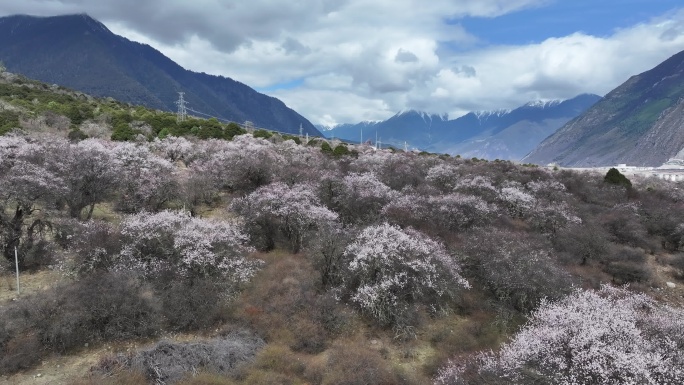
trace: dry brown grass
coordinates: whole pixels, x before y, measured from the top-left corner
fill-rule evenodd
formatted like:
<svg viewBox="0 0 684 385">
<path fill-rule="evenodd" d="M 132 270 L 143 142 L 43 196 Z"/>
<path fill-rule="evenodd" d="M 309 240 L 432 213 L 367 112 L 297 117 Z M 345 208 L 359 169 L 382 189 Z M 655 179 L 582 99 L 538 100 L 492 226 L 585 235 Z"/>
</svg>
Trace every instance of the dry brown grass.
<svg viewBox="0 0 684 385">
<path fill-rule="evenodd" d="M 254 256 L 265 261 L 264 268 L 231 307 L 225 328 L 244 327 L 254 331 L 265 339 L 268 344 L 256 357 L 253 363 L 244 365 L 233 380 L 228 377 L 205 373 L 182 380 L 179 384 L 200 385 L 229 384 L 360 384 L 364 383 L 413 384 L 431 383 L 431 377 L 440 365 L 453 354 L 497 345 L 503 335 L 489 329 L 493 315 L 480 311 L 473 311 L 467 315 L 454 315 L 431 318 L 426 315 L 421 316 L 425 320 L 418 328 L 415 339 L 398 340 L 392 330 L 379 328 L 344 305 L 331 301 L 319 287 L 317 273 L 304 255 L 293 255 L 281 250 L 268 253 L 259 253 Z M 115 353 L 137 350 L 134 340 L 124 344 L 87 347 L 64 357 L 49 357 L 35 369 L 0 380 L 0 384 L 51 384 L 74 383 L 81 385 L 99 384 L 142 383 L 138 374 L 122 373 L 104 380 L 88 376 L 89 370 L 102 357 Z M 197 333 L 162 337 L 175 340 L 193 340 L 200 334 L 207 336 L 221 332 L 221 325 L 218 329 L 204 330 Z M 462 306 L 473 307 L 479 299 L 466 297 Z M 155 341 L 137 342 L 142 348 L 152 346 Z"/>
<path fill-rule="evenodd" d="M 42 291 L 46 290 L 58 283 L 63 281 L 65 278 L 61 273 L 51 270 L 43 270 L 32 272 L 20 272 L 20 293 L 17 295 L 16 286 L 16 277 L 14 271 L 9 271 L 5 270 L 0 273 L 0 306 L 2 306 L 2 302 L 26 296 Z"/>
</svg>

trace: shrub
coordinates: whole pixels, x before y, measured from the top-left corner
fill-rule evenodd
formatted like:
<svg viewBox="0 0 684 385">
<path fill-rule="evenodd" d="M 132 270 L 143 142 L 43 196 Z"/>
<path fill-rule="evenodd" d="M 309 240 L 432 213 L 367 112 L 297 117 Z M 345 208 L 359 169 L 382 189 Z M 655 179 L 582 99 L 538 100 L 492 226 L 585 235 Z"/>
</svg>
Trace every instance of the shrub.
<svg viewBox="0 0 684 385">
<path fill-rule="evenodd" d="M 644 282 L 650 278 L 651 273 L 646 261 L 647 257 L 643 250 L 624 246 L 612 246 L 604 259 L 602 269 L 606 273 L 611 275 L 613 283 L 622 284 Z"/>
<path fill-rule="evenodd" d="M 598 291 L 586 291 L 578 290 L 557 303 L 544 302 L 520 331 L 496 353 L 484 353 L 475 360 L 476 372 L 513 383 L 572 384 L 610 384 L 647 383 L 656 384 L 681 383 L 684 379 L 684 335 L 680 332 L 684 326 L 684 312 L 656 302 L 646 295 L 631 293 L 625 289 L 604 286 Z M 464 377 L 474 362 L 454 362 L 448 364 L 436 379 L 438 384 L 464 384 Z"/>
<path fill-rule="evenodd" d="M 674 256 L 672 261 L 672 265 L 676 270 L 676 274 L 680 279 L 684 279 L 684 254 L 681 254 L 681 253 Z"/>
<path fill-rule="evenodd" d="M 115 267 L 116 257 L 121 249 L 121 236 L 119 228 L 106 222 L 94 220 L 86 222 L 80 222 L 73 220 L 64 220 L 59 223 L 60 241 L 64 247 L 68 247 L 73 257 L 63 266 L 67 271 L 81 275 L 99 271 L 106 271 Z"/>
<path fill-rule="evenodd" d="M 73 142 L 77 142 L 89 138 L 89 136 L 81 130 L 79 128 L 75 128 L 71 130 L 70 130 L 67 136 L 69 140 Z"/>
<path fill-rule="evenodd" d="M 82 347 L 84 344 L 154 336 L 159 332 L 160 317 L 158 309 L 153 299 L 143 293 L 146 288 L 125 274 L 96 274 L 74 283 L 61 285 L 39 295 L 29 297 L 0 310 L 0 368 L 4 368 L 8 373 L 34 365 L 51 352 L 64 353 Z"/>
<path fill-rule="evenodd" d="M 336 286 L 342 283 L 344 267 L 344 251 L 351 240 L 351 236 L 350 231 L 339 226 L 332 224 L 322 227 L 313 241 L 307 253 L 314 267 L 320 274 L 322 288 L 330 288 Z"/>
<path fill-rule="evenodd" d="M 397 328 L 403 327 L 413 307 L 419 303 L 428 306 L 437 306 L 440 298 L 454 296 L 458 289 L 470 287 L 468 283 L 460 274 L 460 266 L 446 251 L 441 244 L 412 229 L 404 230 L 386 223 L 365 228 L 345 250 L 345 256 L 348 260 L 344 282 L 345 289 L 350 301 L 358 306 L 380 324 Z"/>
<path fill-rule="evenodd" d="M 332 154 L 337 157 L 346 156 L 346 155 L 350 155 L 350 152 L 347 146 L 342 144 L 339 144 L 333 149 Z"/>
<path fill-rule="evenodd" d="M 326 372 L 323 376 L 322 385 L 363 385 L 368 384 L 387 385 L 400 383 L 400 379 L 388 366 L 378 352 L 364 348 L 341 346 L 337 346 L 330 352 L 326 367 Z"/>
<path fill-rule="evenodd" d="M 245 134 L 247 130 L 245 130 L 236 123 L 232 122 L 225 127 L 224 132 L 224 138 L 229 140 L 236 136 Z"/>
<path fill-rule="evenodd" d="M 633 187 L 632 186 L 631 181 L 621 173 L 615 168 L 610 168 L 603 180 L 607 183 L 621 186 L 629 188 Z"/>
<path fill-rule="evenodd" d="M 329 143 L 324 141 L 321 145 L 321 150 L 324 154 L 331 155 L 333 154 L 333 150 Z"/>
<path fill-rule="evenodd" d="M 274 134 L 269 131 L 261 129 L 259 129 L 254 131 L 253 135 L 255 138 L 259 138 L 268 139 L 272 137 L 273 135 Z"/>
<path fill-rule="evenodd" d="M 613 208 L 609 211 L 601 215 L 600 220 L 603 227 L 610 235 L 612 241 L 618 243 L 635 247 L 640 247 L 650 251 L 654 251 L 659 247 L 649 235 L 645 226 L 641 223 L 636 205 L 622 205 Z"/>
<path fill-rule="evenodd" d="M 553 240 L 554 249 L 564 255 L 566 260 L 584 265 L 591 261 L 600 261 L 608 250 L 609 245 L 608 234 L 600 227 L 590 222 L 586 222 L 580 225 L 573 225 L 559 230 Z"/>
<path fill-rule="evenodd" d="M 279 233 L 286 239 L 292 252 L 297 253 L 315 233 L 319 228 L 329 223 L 337 221 L 337 214 L 324 207 L 316 196 L 313 187 L 307 184 L 289 186 L 283 183 L 277 182 L 260 188 L 247 196 L 234 201 L 231 207 L 246 219 L 246 226 L 253 244 L 263 250 L 269 250 L 275 247 L 275 238 Z"/>
<path fill-rule="evenodd" d="M 107 357 L 103 359 L 95 370 L 105 375 L 110 375 L 112 368 L 117 370 L 124 369 L 144 373 L 148 380 L 157 383 L 173 384 L 181 380 L 186 376 L 199 370 L 208 373 L 225 375 L 234 374 L 239 365 L 253 360 L 258 351 L 265 346 L 264 340 L 245 332 L 237 332 L 215 339 L 204 342 L 180 343 L 165 341 L 160 342 L 151 349 L 113 357 Z"/>
<path fill-rule="evenodd" d="M 167 285 L 157 285 L 156 291 L 161 305 L 161 314 L 164 320 L 165 329 L 173 331 L 188 331 L 199 330 L 211 326 L 222 319 L 223 302 L 228 294 L 224 286 L 208 279 L 181 280 L 170 278 Z"/>
<path fill-rule="evenodd" d="M 570 292 L 573 282 L 570 276 L 549 254 L 549 247 L 543 239 L 520 232 L 506 231 L 493 229 L 487 232 L 474 232 L 464 239 L 464 250 L 467 256 L 466 264 L 468 273 L 474 276 L 500 302 L 513 307 L 519 311 L 528 312 L 535 308 L 543 298 L 557 299 Z"/>
<path fill-rule="evenodd" d="M 294 340 L 290 345 L 291 349 L 296 352 L 301 352 L 309 354 L 317 354 L 323 352 L 327 347 L 328 332 L 323 327 L 320 323 L 314 322 L 307 320 L 302 320 L 293 327 Z"/>
<path fill-rule="evenodd" d="M 603 267 L 603 271 L 612 276 L 613 283 L 618 284 L 622 284 L 644 282 L 648 280 L 650 276 L 650 272 L 647 266 L 640 264 L 625 262 L 611 262 Z"/>
<path fill-rule="evenodd" d="M 65 352 L 88 343 L 153 336 L 159 331 L 159 320 L 156 305 L 151 299 L 143 296 L 143 289 L 140 284 L 122 274 L 106 274 L 93 276 L 58 290 L 52 298 L 46 298 L 38 306 L 35 316 L 36 328 L 43 344 L 56 352 Z"/>
<path fill-rule="evenodd" d="M 0 355 L 0 373 L 11 373 L 30 368 L 38 364 L 42 359 L 43 355 L 42 351 L 43 347 L 35 333 L 23 333 L 12 335 L 3 335 L 8 331 L 4 330 L 0 330 L 0 343 L 2 355 Z"/>
</svg>

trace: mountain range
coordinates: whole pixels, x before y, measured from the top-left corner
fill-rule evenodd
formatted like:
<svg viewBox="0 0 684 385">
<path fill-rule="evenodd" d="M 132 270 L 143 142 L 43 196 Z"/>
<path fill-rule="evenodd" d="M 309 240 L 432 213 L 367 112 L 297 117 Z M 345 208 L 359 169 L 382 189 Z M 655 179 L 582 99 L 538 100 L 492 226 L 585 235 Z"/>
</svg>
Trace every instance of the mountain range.
<svg viewBox="0 0 684 385">
<path fill-rule="evenodd" d="M 543 101 L 531 102 L 512 110 L 504 110 L 480 112 L 472 112 L 450 121 L 447 115 L 438 115 L 412 110 L 400 112 L 385 121 L 338 125 L 333 127 L 317 127 L 328 137 L 334 137 L 354 141 L 380 140 L 382 144 L 390 145 L 402 148 L 406 145 L 420 150 L 489 159 L 519 160 L 535 148 L 540 142 L 566 123 L 580 114 L 602 98 L 598 95 L 584 94 L 568 100 Z"/>
<path fill-rule="evenodd" d="M 654 68 L 631 78 L 608 94 L 600 101 L 546 139 L 533 151 L 525 157 L 523 161 L 541 164 L 554 163 L 564 166 L 586 167 L 625 164 L 636 166 L 660 166 L 684 148 L 684 51 L 676 54 Z"/>
<path fill-rule="evenodd" d="M 213 117 L 240 123 L 251 121 L 255 126 L 290 133 L 299 133 L 300 126 L 304 133 L 321 137 L 320 132 L 306 119 L 277 99 L 260 93 L 244 84 L 229 78 L 186 70 L 152 47 L 132 41 L 114 34 L 103 24 L 85 14 L 48 17 L 37 17 L 21 15 L 9 16 L 0 18 L 0 59 L 9 71 L 48 83 L 53 83 L 100 97 L 111 97 L 122 101 L 168 111 L 175 110 L 179 92 L 184 92 L 190 113 L 202 117 Z"/>
</svg>

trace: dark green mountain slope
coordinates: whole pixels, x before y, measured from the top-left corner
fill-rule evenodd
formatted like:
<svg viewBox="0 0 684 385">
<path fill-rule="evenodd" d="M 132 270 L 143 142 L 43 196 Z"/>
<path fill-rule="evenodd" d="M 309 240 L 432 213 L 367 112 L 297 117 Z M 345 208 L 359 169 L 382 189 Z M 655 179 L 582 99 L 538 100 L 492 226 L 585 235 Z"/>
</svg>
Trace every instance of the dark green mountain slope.
<svg viewBox="0 0 684 385">
<path fill-rule="evenodd" d="M 292 133 L 298 133 L 300 124 L 309 135 L 320 135 L 317 129 L 306 119 L 286 106 L 278 99 L 261 94 L 246 85 L 228 78 L 198 73 L 186 70 L 150 46 L 134 42 L 114 34 L 102 24 L 86 15 L 72 15 L 42 18 L 22 15 L 0 18 L 0 57 L 9 71 L 23 74 L 47 83 L 54 83 L 85 92 L 95 96 L 110 97 L 123 101 L 164 110 L 174 110 L 179 91 L 184 92 L 190 108 L 217 117 L 238 122 L 251 121 L 257 126 Z"/>
<path fill-rule="evenodd" d="M 529 162 L 543 164 L 554 162 L 567 166 L 607 166 L 623 163 L 636 166 L 659 166 L 684 148 L 684 52 L 680 52 L 651 70 L 632 77 L 583 114 L 571 121 L 545 140 L 523 160 Z"/>
</svg>

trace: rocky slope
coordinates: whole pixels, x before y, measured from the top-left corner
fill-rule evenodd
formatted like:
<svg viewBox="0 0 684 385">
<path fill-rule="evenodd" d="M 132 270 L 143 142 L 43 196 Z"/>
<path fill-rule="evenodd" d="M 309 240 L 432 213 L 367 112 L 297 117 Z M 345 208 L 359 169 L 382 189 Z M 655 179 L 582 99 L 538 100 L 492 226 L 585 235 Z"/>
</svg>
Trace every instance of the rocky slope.
<svg viewBox="0 0 684 385">
<path fill-rule="evenodd" d="M 541 143 L 537 148 L 524 158 L 524 161 L 541 164 L 556 163 L 565 166 L 591 167 L 596 166 L 609 166 L 622 163 L 635 166 L 659 166 L 684 148 L 684 52 L 680 52 L 649 71 L 632 77 L 583 114 L 567 124 Z"/>
</svg>

